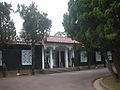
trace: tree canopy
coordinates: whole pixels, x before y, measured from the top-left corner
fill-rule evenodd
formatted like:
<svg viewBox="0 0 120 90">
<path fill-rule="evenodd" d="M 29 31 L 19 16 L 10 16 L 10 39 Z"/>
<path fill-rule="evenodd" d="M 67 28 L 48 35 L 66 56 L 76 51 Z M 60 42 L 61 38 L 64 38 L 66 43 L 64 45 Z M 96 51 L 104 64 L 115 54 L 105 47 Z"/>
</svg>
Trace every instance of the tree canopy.
<svg viewBox="0 0 120 90">
<path fill-rule="evenodd" d="M 31 42 L 32 59 L 32 67 L 31 74 L 33 75 L 35 74 L 34 70 L 35 64 L 35 43 L 39 42 L 43 42 L 44 40 L 49 34 L 51 26 L 51 22 L 52 23 L 50 19 L 47 18 L 47 13 L 41 12 L 43 11 L 38 11 L 37 6 L 36 7 L 35 3 L 33 3 L 28 6 L 22 5 L 18 5 L 18 11 L 20 14 L 20 15 L 23 19 L 24 20 L 23 24 L 23 28 L 21 33 L 21 37 L 23 40 Z"/>
<path fill-rule="evenodd" d="M 68 13 L 65 13 L 63 17 L 64 17 L 63 21 L 63 25 L 65 29 L 65 30 L 70 36 L 78 41 L 83 42 L 86 47 L 93 48 L 99 48 L 105 46 L 103 47 L 108 48 L 108 45 L 109 44 L 111 43 L 113 45 L 109 45 L 109 46 L 113 46 L 109 48 L 112 48 L 115 45 L 119 46 L 118 45 L 120 44 L 116 44 L 119 42 L 118 40 L 120 40 L 119 36 L 120 28 L 120 11 L 119 13 L 120 5 L 120 1 L 116 0 L 81 0 L 70 0 L 68 4 Z M 117 42 L 115 41 L 117 40 Z"/>
<path fill-rule="evenodd" d="M 68 12 L 64 14 L 63 18 L 63 25 L 65 30 L 69 35 L 72 38 L 78 41 L 83 43 L 88 51 L 91 51 L 95 49 L 106 51 L 107 50 L 112 50 L 115 58 L 113 59 L 114 61 L 115 66 L 117 70 L 119 78 L 120 80 L 120 65 L 119 61 L 120 57 L 120 20 L 120 1 L 118 0 L 70 0 L 68 4 Z"/>
<path fill-rule="evenodd" d="M 54 36 L 67 36 L 66 32 L 62 32 L 58 31 L 57 34 L 56 32 Z"/>
<path fill-rule="evenodd" d="M 19 5 L 18 6 L 18 10 L 20 14 L 20 15 L 23 19 L 24 20 L 23 24 L 23 28 L 21 34 L 21 38 L 25 40 L 37 42 L 42 40 L 44 37 L 45 36 L 47 36 L 49 34 L 51 26 L 51 20 L 47 18 L 47 13 L 41 12 L 43 11 L 38 11 L 37 6 L 33 3 L 31 4 L 29 5 L 31 6 Z"/>
<path fill-rule="evenodd" d="M 12 8 L 11 4 L 9 4 L 5 2 L 0 2 L 0 49 L 2 52 L 2 65 L 5 66 L 5 51 L 10 43 L 14 40 L 15 40 L 16 36 L 16 31 L 14 25 L 13 20 L 11 20 L 10 16 L 11 10 L 12 12 L 11 6 Z M 6 75 L 6 73 L 4 69 L 6 67 L 2 68 L 2 73 L 4 78 Z"/>
<path fill-rule="evenodd" d="M 11 6 L 12 8 L 11 4 L 7 4 L 6 2 L 0 2 L 0 46 L 1 48 L 0 49 L 3 49 L 4 46 L 10 42 L 14 40 L 15 40 L 16 32 L 14 25 L 13 20 L 11 20 L 10 16 L 11 10 L 12 12 Z"/>
</svg>

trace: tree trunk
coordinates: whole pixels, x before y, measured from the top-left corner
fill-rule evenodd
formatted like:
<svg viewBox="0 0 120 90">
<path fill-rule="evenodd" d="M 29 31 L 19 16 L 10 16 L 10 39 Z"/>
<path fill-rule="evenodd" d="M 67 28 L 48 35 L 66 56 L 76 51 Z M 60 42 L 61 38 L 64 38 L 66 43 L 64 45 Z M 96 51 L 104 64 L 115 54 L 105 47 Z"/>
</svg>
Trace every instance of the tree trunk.
<svg viewBox="0 0 120 90">
<path fill-rule="evenodd" d="M 35 70 L 34 72 L 35 64 L 35 43 L 33 41 L 31 45 L 32 57 L 32 65 L 31 74 L 34 75 L 35 75 Z"/>
<path fill-rule="evenodd" d="M 105 58 L 103 54 L 103 52 L 101 52 L 102 59 L 103 65 L 104 63 L 104 67 L 106 67 L 106 63 Z"/>
<path fill-rule="evenodd" d="M 2 76 L 5 77 L 6 77 L 6 72 L 7 68 L 5 62 L 5 49 L 2 49 Z"/>
<path fill-rule="evenodd" d="M 92 53 L 92 52 L 89 51 L 87 57 L 88 55 L 88 69 L 91 69 L 91 65 L 92 55 L 91 57 Z"/>
<path fill-rule="evenodd" d="M 105 59 L 106 65 L 108 69 L 112 75 L 115 80 L 117 81 L 118 79 L 117 72 L 116 74 L 112 66 L 112 65 L 109 60 L 106 52 L 103 52 L 103 55 Z"/>
<path fill-rule="evenodd" d="M 120 53 L 119 49 L 116 49 L 113 53 L 113 60 L 117 73 L 118 78 L 117 76 L 118 81 L 120 81 Z"/>
</svg>

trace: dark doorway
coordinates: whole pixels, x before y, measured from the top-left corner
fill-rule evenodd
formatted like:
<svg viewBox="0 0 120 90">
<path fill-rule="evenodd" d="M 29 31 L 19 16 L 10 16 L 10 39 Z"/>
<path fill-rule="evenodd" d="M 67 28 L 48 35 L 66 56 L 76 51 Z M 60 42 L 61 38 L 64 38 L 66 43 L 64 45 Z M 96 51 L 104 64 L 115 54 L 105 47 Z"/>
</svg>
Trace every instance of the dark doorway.
<svg viewBox="0 0 120 90">
<path fill-rule="evenodd" d="M 61 51 L 61 57 L 62 67 L 65 67 L 65 52 L 63 51 Z"/>
<path fill-rule="evenodd" d="M 64 51 L 60 51 L 61 55 L 60 58 L 61 56 L 61 62 L 59 59 L 59 51 L 56 51 L 56 67 L 65 67 L 65 52 Z"/>
</svg>

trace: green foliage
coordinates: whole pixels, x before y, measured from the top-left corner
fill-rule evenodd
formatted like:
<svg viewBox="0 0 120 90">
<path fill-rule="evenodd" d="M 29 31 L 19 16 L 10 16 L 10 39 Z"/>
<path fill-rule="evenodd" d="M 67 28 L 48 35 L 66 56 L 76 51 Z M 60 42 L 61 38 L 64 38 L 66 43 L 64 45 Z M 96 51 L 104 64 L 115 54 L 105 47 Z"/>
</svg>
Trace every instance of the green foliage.
<svg viewBox="0 0 120 90">
<path fill-rule="evenodd" d="M 31 4 L 29 5 L 31 6 L 19 5 L 18 6 L 18 10 L 20 14 L 20 16 L 24 19 L 22 32 L 21 33 L 21 37 L 22 39 L 30 41 L 35 42 L 41 41 L 44 37 L 45 36 L 47 36 L 49 34 L 51 26 L 51 19 L 50 21 L 47 17 L 47 13 L 42 12 L 42 10 L 40 13 L 34 3 L 33 3 Z"/>
<path fill-rule="evenodd" d="M 107 76 L 109 77 L 105 77 L 103 81 L 103 83 L 109 87 L 114 90 L 120 90 L 120 82 L 116 82 L 112 76 Z"/>
<path fill-rule="evenodd" d="M 120 0 L 70 0 L 68 4 L 68 13 L 64 14 L 63 19 L 63 24 L 65 31 L 66 32 L 74 39 L 78 41 L 83 43 L 85 46 L 86 50 L 90 52 L 95 50 L 96 49 L 100 50 L 104 54 L 104 58 L 107 59 L 108 65 L 110 71 L 112 71 L 112 73 L 115 77 L 116 75 L 119 81 L 120 79 L 120 61 L 119 63 L 120 57 L 119 58 L 120 52 L 120 14 Z M 108 50 L 112 50 L 114 59 L 113 59 L 117 72 L 117 74 L 114 73 L 108 59 L 106 58 L 107 56 L 108 55 L 104 52 Z"/>
<path fill-rule="evenodd" d="M 4 46 L 7 46 L 5 45 L 14 40 L 15 40 L 16 33 L 13 21 L 10 19 L 10 14 L 12 10 L 11 8 L 11 4 L 7 4 L 6 2 L 0 2 L 0 47 L 2 50 Z"/>
<path fill-rule="evenodd" d="M 57 34 L 56 32 L 54 36 L 66 36 L 67 35 L 66 32 L 62 32 L 58 31 Z"/>
<path fill-rule="evenodd" d="M 11 7 L 12 7 L 11 4 L 7 4 L 6 2 L 0 2 L 0 49 L 2 52 L 2 64 L 4 67 L 5 63 L 5 51 L 9 44 L 10 43 L 14 40 L 16 39 L 16 32 L 13 21 L 10 19 L 10 14 L 12 10 Z M 6 73 L 3 67 L 2 70 L 3 77 L 6 77 Z"/>
<path fill-rule="evenodd" d="M 120 11 L 119 13 L 120 7 L 120 1 L 118 0 L 70 0 L 68 4 L 68 13 L 65 13 L 63 17 L 63 25 L 65 30 L 71 37 L 72 38 L 77 40 L 78 41 L 82 42 L 86 47 L 86 49 L 91 50 L 91 49 L 100 48 L 108 49 L 108 47 L 111 48 L 114 48 L 117 43 L 118 45 L 118 43 L 120 39 L 119 35 L 120 33 Z M 108 42 L 110 45 L 108 46 Z"/>
<path fill-rule="evenodd" d="M 30 41 L 32 44 L 31 43 L 32 58 L 32 67 L 31 74 L 33 75 L 35 74 L 34 70 L 35 64 L 35 43 L 42 41 L 44 41 L 45 37 L 47 37 L 50 31 L 51 25 L 51 19 L 50 21 L 47 17 L 47 13 L 41 12 L 38 11 L 37 6 L 36 7 L 34 3 L 33 3 L 28 6 L 22 5 L 18 5 L 18 12 L 19 12 L 21 17 L 22 17 L 24 21 L 23 24 L 23 28 L 21 34 L 21 38 L 26 41 Z"/>
</svg>

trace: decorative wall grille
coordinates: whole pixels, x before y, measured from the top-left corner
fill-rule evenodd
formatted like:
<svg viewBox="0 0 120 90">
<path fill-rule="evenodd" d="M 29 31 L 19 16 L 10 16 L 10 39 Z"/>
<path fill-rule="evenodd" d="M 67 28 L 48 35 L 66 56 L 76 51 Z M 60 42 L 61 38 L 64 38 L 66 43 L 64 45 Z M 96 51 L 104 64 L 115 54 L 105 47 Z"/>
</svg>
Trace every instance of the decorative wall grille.
<svg viewBox="0 0 120 90">
<path fill-rule="evenodd" d="M 111 60 L 112 60 L 112 52 L 111 51 L 107 51 L 108 59 Z"/>
<path fill-rule="evenodd" d="M 96 54 L 96 61 L 102 61 L 101 58 L 101 52 L 97 51 Z"/>
<path fill-rule="evenodd" d="M 31 50 L 22 50 L 22 65 L 32 65 L 32 54 Z"/>
<path fill-rule="evenodd" d="M 87 62 L 87 52 L 85 51 L 81 51 L 80 55 L 81 61 L 82 62 Z"/>
</svg>

